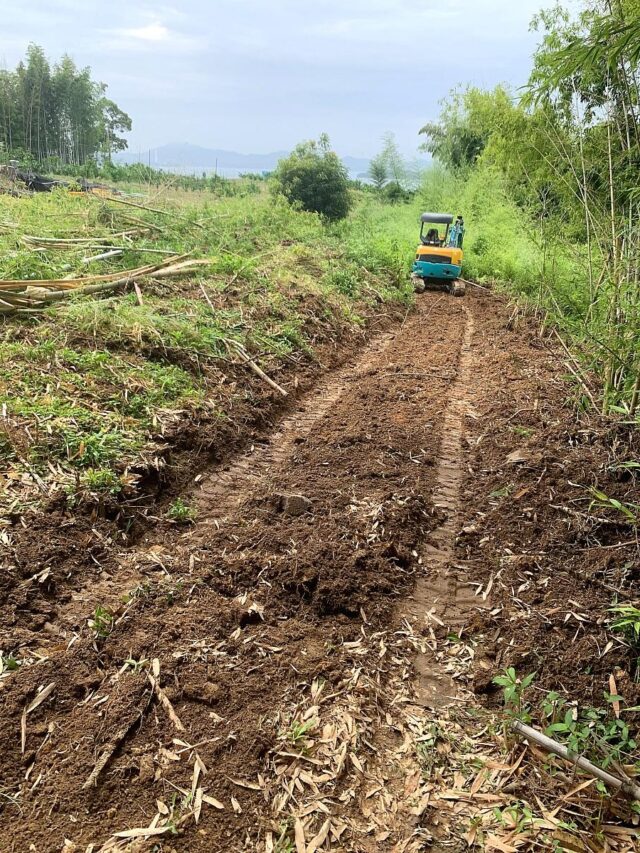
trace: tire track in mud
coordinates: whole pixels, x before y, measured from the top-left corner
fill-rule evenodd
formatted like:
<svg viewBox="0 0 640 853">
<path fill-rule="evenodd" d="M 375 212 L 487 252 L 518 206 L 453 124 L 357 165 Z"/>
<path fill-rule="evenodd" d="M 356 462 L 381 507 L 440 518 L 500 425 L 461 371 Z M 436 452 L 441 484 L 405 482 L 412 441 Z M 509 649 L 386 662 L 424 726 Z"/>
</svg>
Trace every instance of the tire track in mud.
<svg viewBox="0 0 640 853">
<path fill-rule="evenodd" d="M 465 418 L 473 413 L 471 398 L 472 343 L 474 332 L 474 319 L 471 310 L 464 305 L 465 327 L 459 356 L 458 377 L 449 390 L 449 402 L 444 415 L 441 441 L 437 463 L 437 485 L 432 497 L 434 507 L 446 514 L 442 524 L 432 532 L 421 554 L 426 571 L 418 578 L 412 596 L 403 602 L 399 609 L 399 618 L 408 620 L 418 633 L 428 625 L 444 625 L 453 629 L 465 621 L 470 611 L 482 605 L 483 601 L 475 596 L 460 575 L 461 569 L 451 565 L 454 558 L 455 543 L 460 524 L 461 489 L 465 474 L 462 463 L 464 426 Z M 415 689 L 418 703 L 427 707 L 437 708 L 447 706 L 456 700 L 457 686 L 438 664 L 433 655 L 419 653 L 415 661 L 416 679 Z"/>
<path fill-rule="evenodd" d="M 30 699 L 37 684 L 57 679 L 55 705 L 41 711 L 49 725 L 55 718 L 56 752 L 37 757 L 47 796 L 60 796 L 65 806 L 54 818 L 58 831 L 64 826 L 66 812 L 82 813 L 83 819 L 68 831 L 85 843 L 140 823 L 129 795 L 136 794 L 149 810 L 158 791 L 142 773 L 149 759 L 161 777 L 183 785 L 184 766 L 165 766 L 158 744 L 169 749 L 176 734 L 162 713 L 148 715 L 113 761 L 91 798 L 103 813 L 89 812 L 81 786 L 110 732 L 120 728 L 122 714 L 137 713 L 136 693 L 145 687 L 144 673 L 122 667 L 156 658 L 162 661 L 163 683 L 189 733 L 188 743 L 203 743 L 202 761 L 218 770 L 211 792 L 226 801 L 238 793 L 229 777 L 252 777 L 271 769 L 259 747 L 278 748 L 277 719 L 287 720 L 306 698 L 305 687 L 324 679 L 336 689 L 323 702 L 323 718 L 339 717 L 353 702 L 361 718 L 352 733 L 357 757 L 325 791 L 334 805 L 335 795 L 360 788 L 359 757 L 372 762 L 367 737 L 377 713 L 377 679 L 399 665 L 384 648 L 381 638 L 370 626 L 386 626 L 398 596 L 405 594 L 419 571 L 418 551 L 437 520 L 431 504 L 449 499 L 450 472 L 445 471 L 442 432 L 449 394 L 464 384 L 457 376 L 466 310 L 457 300 L 424 298 L 405 326 L 379 337 L 357 359 L 326 378 L 281 425 L 268 444 L 236 460 L 222 478 L 207 477 L 199 496 L 203 521 L 190 533 L 160 541 L 160 560 L 173 548 L 179 558 L 166 564 L 185 587 L 175 602 L 167 601 L 162 589 L 136 602 L 94 651 L 85 632 L 71 648 L 50 650 L 49 658 L 9 689 L 5 742 L 14 743 L 24 694 Z M 203 813 L 210 836 L 202 839 L 194 827 L 176 850 L 237 853 L 240 825 L 250 839 L 242 850 L 258 851 L 257 836 L 270 817 L 263 798 L 244 793 L 244 819 L 230 809 L 214 817 Z M 96 601 L 121 594 L 136 576 L 151 580 L 145 549 L 154 548 L 152 533 L 100 590 L 94 584 L 60 612 L 82 625 Z M 291 493 L 298 489 L 313 500 L 314 515 L 292 519 L 264 504 L 276 489 Z M 344 850 L 370 849 L 357 841 L 367 833 L 345 803 L 344 813 L 354 840 Z M 51 832 L 34 811 L 20 838 L 41 839 Z M 30 719 L 27 746 L 35 749 L 38 733 Z M 253 602 L 264 609 L 264 619 L 245 608 Z M 38 807 L 38 800 L 25 790 L 25 806 Z M 25 789 L 10 766 L 7 779 Z M 190 574 L 189 554 L 198 561 Z"/>
<path fill-rule="evenodd" d="M 428 848 L 418 829 L 420 822 L 410 780 L 422 777 L 423 770 L 415 746 L 407 749 L 407 715 L 415 714 L 423 718 L 429 718 L 460 700 L 459 686 L 449 675 L 435 653 L 435 645 L 423 639 L 434 627 L 445 626 L 449 629 L 464 622 L 472 609 L 480 603 L 469 591 L 459 573 L 463 567 L 453 565 L 456 541 L 461 521 L 461 492 L 465 476 L 463 465 L 463 444 L 466 417 L 474 416 L 470 383 L 472 367 L 472 345 L 475 327 L 472 310 L 464 304 L 464 331 L 457 359 L 458 365 L 457 379 L 448 387 L 448 399 L 441 426 L 441 435 L 436 464 L 436 477 L 431 499 L 434 508 L 444 514 L 443 520 L 429 535 L 419 550 L 422 566 L 411 595 L 399 602 L 393 618 L 397 636 L 412 635 L 410 662 L 413 679 L 406 684 L 391 720 L 387 718 L 387 727 L 379 725 L 374 731 L 375 760 L 369 769 L 370 777 L 384 779 L 388 802 L 394 805 L 388 809 L 388 846 L 376 844 L 366 847 L 367 853 L 385 850 L 415 853 L 428 849 L 438 851 L 446 849 L 430 842 Z M 405 742 L 401 747 L 392 733 L 405 731 Z M 367 812 L 366 794 L 359 810 Z"/>
<path fill-rule="evenodd" d="M 238 510 L 275 471 L 283 466 L 295 448 L 330 411 L 347 391 L 371 372 L 373 365 L 402 332 L 402 326 L 383 333 L 375 337 L 363 351 L 336 370 L 332 371 L 298 401 L 293 413 L 285 417 L 266 443 L 240 455 L 234 460 L 215 466 L 203 475 L 195 499 L 198 515 L 197 526 L 176 538 L 196 548 L 218 529 L 228 515 Z M 143 549 L 139 544 L 121 553 L 117 571 L 98 580 L 78 586 L 71 592 L 69 601 L 57 609 L 55 624 L 48 623 L 46 629 L 52 643 L 59 643 L 60 638 L 67 638 L 69 631 L 86 623 L 97 601 L 101 606 L 121 608 L 122 599 L 143 583 L 160 581 L 170 575 L 166 562 L 160 555 L 146 559 L 155 549 L 152 533 Z"/>
<path fill-rule="evenodd" d="M 358 358 L 322 380 L 312 391 L 303 397 L 294 413 L 285 418 L 266 444 L 250 450 L 220 471 L 215 470 L 205 476 L 197 496 L 200 520 L 194 536 L 196 540 L 207 534 L 207 528 L 219 525 L 226 515 L 239 507 L 274 470 L 283 465 L 299 441 L 309 435 L 315 424 L 322 420 L 355 381 L 365 378 L 373 363 L 397 337 L 400 332 L 395 330 L 383 334 L 375 339 Z"/>
<path fill-rule="evenodd" d="M 175 745 L 196 744 L 204 767 L 215 769 L 202 783 L 224 809 L 203 808 L 198 823 L 185 811 L 178 835 L 166 839 L 176 853 L 258 853 L 302 846 L 355 853 L 461 853 L 469 847 L 468 833 L 493 811 L 484 800 L 464 808 L 448 794 L 494 783 L 474 761 L 505 760 L 474 695 L 475 663 L 484 664 L 482 635 L 475 645 L 477 610 L 489 607 L 473 590 L 494 584 L 493 548 L 519 537 L 522 520 L 502 504 L 485 520 L 486 498 L 501 480 L 504 455 L 515 448 L 509 420 L 519 401 L 532 408 L 557 372 L 554 364 L 513 394 L 513 350 L 526 365 L 540 357 L 536 330 L 535 345 L 505 331 L 508 309 L 473 296 L 465 302 L 424 297 L 404 328 L 381 336 L 348 365 L 323 379 L 258 449 L 237 458 L 222 474 L 206 473 L 199 497 L 203 520 L 190 534 L 158 538 L 161 559 L 174 548 L 181 558 L 166 564 L 184 586 L 170 603 L 162 589 L 141 597 L 108 637 L 92 646 L 86 629 L 73 645 L 4 682 L 0 711 L 0 788 L 8 793 L 14 849 L 58 850 L 60 837 L 82 849 L 97 849 L 113 832 L 167 820 L 159 813 L 196 779 L 192 753 Z M 161 661 L 161 685 L 187 731 L 181 734 L 156 700 L 116 750 L 95 788 L 82 789 L 97 759 L 127 720 L 136 720 L 150 690 L 146 675 L 151 660 Z M 312 498 L 313 513 L 293 518 L 268 503 L 279 490 Z M 43 685 L 55 682 L 55 691 L 30 715 L 21 759 L 21 716 Z M 152 530 L 146 542 L 129 552 L 149 580 L 144 548 L 154 548 Z M 111 580 L 113 593 L 125 578 L 130 567 L 123 565 Z M 491 554 L 479 551 L 486 535 L 494 535 Z M 526 484 L 536 483 L 540 470 L 520 474 Z M 500 605 L 500 585 L 496 579 L 492 598 Z M 86 602 L 76 602 L 78 614 L 86 615 Z M 557 446 L 566 449 L 564 427 Z M 508 634 L 518 636 L 521 621 Z"/>
</svg>

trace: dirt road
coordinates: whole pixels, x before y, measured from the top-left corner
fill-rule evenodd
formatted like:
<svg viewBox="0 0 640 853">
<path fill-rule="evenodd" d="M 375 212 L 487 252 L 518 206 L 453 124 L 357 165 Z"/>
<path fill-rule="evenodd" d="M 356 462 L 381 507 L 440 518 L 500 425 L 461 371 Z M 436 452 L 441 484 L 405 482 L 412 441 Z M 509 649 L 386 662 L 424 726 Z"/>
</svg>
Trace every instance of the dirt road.
<svg viewBox="0 0 640 853">
<path fill-rule="evenodd" d="M 73 578 L 73 588 L 50 608 L 32 664 L 0 682 L 0 794 L 5 802 L 0 851 L 120 850 L 209 851 L 371 851 L 464 850 L 476 824 L 492 832 L 492 813 L 513 795 L 502 790 L 516 772 L 482 722 L 499 707 L 490 679 L 509 662 L 536 671 L 544 687 L 563 685 L 577 697 L 600 696 L 615 665 L 628 666 L 623 647 L 597 658 L 594 646 L 605 645 L 601 616 L 605 586 L 631 582 L 623 551 L 607 550 L 620 531 L 584 522 L 577 484 L 589 484 L 605 459 L 611 439 L 597 425 L 576 421 L 561 363 L 533 323 L 514 323 L 509 305 L 473 289 L 464 300 L 426 293 L 405 321 L 379 336 L 298 402 L 270 437 L 221 469 L 202 472 L 192 487 L 199 521 L 185 530 L 150 529 L 132 550 L 111 550 L 101 575 Z M 517 769 L 522 786 L 536 769 L 524 762 Z M 537 794 L 543 798 L 552 783 L 537 778 Z M 485 778 L 477 770 L 493 760 Z"/>
</svg>

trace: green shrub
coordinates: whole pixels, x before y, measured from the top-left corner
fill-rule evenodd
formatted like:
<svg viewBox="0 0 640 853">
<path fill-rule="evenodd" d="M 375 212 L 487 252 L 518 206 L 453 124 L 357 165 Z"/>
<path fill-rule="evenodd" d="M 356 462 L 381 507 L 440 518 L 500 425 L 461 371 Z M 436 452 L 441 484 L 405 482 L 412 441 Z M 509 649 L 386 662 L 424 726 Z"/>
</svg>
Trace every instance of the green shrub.
<svg viewBox="0 0 640 853">
<path fill-rule="evenodd" d="M 298 205 L 304 210 L 317 213 L 330 221 L 344 219 L 348 214 L 352 206 L 352 198 L 349 188 L 348 172 L 336 154 L 329 149 L 329 139 L 323 134 L 318 142 L 312 141 L 299 144 L 289 157 L 280 161 L 273 177 L 273 184 L 276 191 L 284 196 L 290 203 Z"/>
</svg>

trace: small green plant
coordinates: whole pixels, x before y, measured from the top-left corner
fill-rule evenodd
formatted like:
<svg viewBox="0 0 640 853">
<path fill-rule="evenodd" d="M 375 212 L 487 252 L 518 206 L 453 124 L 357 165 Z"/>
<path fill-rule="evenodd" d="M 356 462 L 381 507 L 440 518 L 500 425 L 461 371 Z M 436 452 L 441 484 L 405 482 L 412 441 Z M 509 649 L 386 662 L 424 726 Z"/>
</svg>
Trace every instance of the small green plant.
<svg viewBox="0 0 640 853">
<path fill-rule="evenodd" d="M 437 762 L 439 757 L 437 746 L 440 741 L 446 741 L 446 733 L 439 727 L 436 722 L 429 727 L 429 731 L 422 734 L 421 738 L 416 747 L 417 756 L 425 779 L 430 777 Z"/>
<path fill-rule="evenodd" d="M 178 822 L 190 806 L 193 798 L 191 792 L 186 792 L 181 798 L 177 793 L 173 793 L 168 807 L 169 813 L 165 825 L 170 833 L 174 835 L 178 833 Z"/>
<path fill-rule="evenodd" d="M 89 492 L 105 495 L 107 494 L 115 496 L 119 494 L 122 490 L 122 482 L 119 476 L 112 470 L 108 468 L 90 468 L 83 473 L 81 482 Z"/>
<path fill-rule="evenodd" d="M 166 600 L 169 605 L 172 605 L 175 601 L 177 596 L 182 592 L 183 586 L 183 582 L 179 580 L 174 583 L 167 586 L 165 594 Z"/>
<path fill-rule="evenodd" d="M 499 498 L 506 497 L 510 494 L 513 489 L 513 484 L 508 484 L 491 492 L 488 497 L 495 498 Z"/>
<path fill-rule="evenodd" d="M 4 654 L 0 652 L 0 675 L 6 672 L 16 671 L 21 666 L 21 662 L 13 655 L 4 656 Z"/>
<path fill-rule="evenodd" d="M 640 469 L 640 462 L 632 460 L 624 462 L 614 464 L 608 467 L 610 471 L 629 470 L 633 471 Z"/>
<path fill-rule="evenodd" d="M 142 583 L 135 587 L 127 593 L 122 596 L 122 600 L 123 604 L 130 604 L 132 601 L 144 598 L 151 594 L 151 583 Z"/>
<path fill-rule="evenodd" d="M 580 755 L 588 751 L 588 746 L 591 739 L 591 730 L 589 725 L 586 721 L 577 719 L 575 710 L 570 708 L 565 713 L 563 719 L 553 723 L 545 729 L 545 733 L 550 736 L 554 736 L 559 740 L 564 743 L 573 754 Z"/>
<path fill-rule="evenodd" d="M 516 802 L 501 810 L 498 808 L 494 809 L 494 814 L 497 820 L 504 825 L 518 832 L 522 832 L 533 827 L 537 821 L 541 821 L 541 818 L 536 818 L 528 805 L 522 802 Z"/>
<path fill-rule="evenodd" d="M 610 608 L 610 612 L 614 613 L 614 618 L 611 623 L 611 630 L 618 632 L 623 633 L 635 651 L 640 652 L 640 609 L 631 604 L 625 603 L 615 605 Z"/>
<path fill-rule="evenodd" d="M 182 524 L 193 523 L 197 517 L 197 510 L 184 502 L 182 498 L 177 498 L 169 507 L 167 514 L 170 519 L 176 523 Z"/>
<path fill-rule="evenodd" d="M 131 657 L 124 661 L 123 669 L 127 670 L 131 670 L 135 674 L 137 674 L 143 670 L 149 663 L 149 659 L 143 658 L 137 660 Z"/>
<path fill-rule="evenodd" d="M 531 686 L 535 678 L 536 673 L 531 673 L 520 679 L 513 667 L 508 667 L 502 674 L 497 676 L 493 679 L 493 683 L 503 688 L 503 693 L 505 708 L 510 715 L 526 722 L 530 721 L 529 705 L 525 703 L 523 696 L 526 689 Z"/>
<path fill-rule="evenodd" d="M 638 526 L 640 515 L 640 505 L 632 503 L 626 504 L 618 500 L 607 495 L 601 491 L 592 487 L 589 491 L 593 498 L 590 505 L 590 511 L 594 508 L 611 509 L 621 514 L 627 522 L 635 527 Z"/>
<path fill-rule="evenodd" d="M 107 608 L 97 605 L 92 618 L 88 620 L 88 625 L 94 632 L 96 638 L 107 638 L 113 629 L 114 621 L 114 617 Z"/>
<path fill-rule="evenodd" d="M 640 610 L 635 605 L 628 603 L 613 605 L 609 610 L 615 615 L 610 624 L 611 630 L 623 634 L 628 642 L 631 649 L 636 654 L 636 661 L 634 677 L 636 681 L 640 680 Z"/>
<path fill-rule="evenodd" d="M 316 720 L 313 719 L 306 722 L 293 721 L 285 734 L 287 740 L 294 746 L 302 745 L 308 732 L 312 730 L 317 724 Z"/>
<path fill-rule="evenodd" d="M 278 837 L 274 842 L 274 853 L 293 853 L 296 849 L 295 843 L 291 836 L 291 826 L 284 824 L 279 827 L 280 833 Z"/>
<path fill-rule="evenodd" d="M 601 763 L 605 768 L 613 762 L 628 763 L 629 756 L 633 754 L 637 747 L 636 741 L 632 738 L 629 727 L 625 721 L 611 716 L 608 708 L 588 708 L 579 712 L 573 707 L 565 712 L 563 719 L 551 724 L 545 731 L 566 745 L 574 755 L 585 755 Z M 605 694 L 605 700 L 609 703 L 620 701 L 621 697 Z"/>
<path fill-rule="evenodd" d="M 512 426 L 512 431 L 517 435 L 524 438 L 528 438 L 533 434 L 534 430 L 530 428 L 518 425 Z"/>
<path fill-rule="evenodd" d="M 347 296 L 354 296 L 358 293 L 360 285 L 359 277 L 356 269 L 352 266 L 349 266 L 343 263 L 333 269 L 325 276 L 325 281 L 328 286 Z"/>
<path fill-rule="evenodd" d="M 554 691 L 549 691 L 544 698 L 542 705 L 542 712 L 545 719 L 551 724 L 558 722 L 563 716 L 563 711 L 566 705 L 566 700 Z"/>
</svg>

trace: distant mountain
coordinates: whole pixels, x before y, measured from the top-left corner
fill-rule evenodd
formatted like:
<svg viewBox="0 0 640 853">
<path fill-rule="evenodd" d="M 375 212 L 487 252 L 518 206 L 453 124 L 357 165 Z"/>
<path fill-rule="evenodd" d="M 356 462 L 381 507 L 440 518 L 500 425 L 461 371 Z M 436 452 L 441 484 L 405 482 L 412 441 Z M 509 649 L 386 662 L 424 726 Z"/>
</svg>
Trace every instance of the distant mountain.
<svg viewBox="0 0 640 853">
<path fill-rule="evenodd" d="M 218 149 L 212 149 L 187 143 L 172 143 L 149 150 L 140 152 L 128 151 L 118 154 L 115 159 L 120 162 L 127 163 L 143 162 L 155 168 L 173 170 L 183 173 L 191 173 L 201 171 L 213 172 L 216 168 L 220 175 L 234 176 L 243 172 L 256 172 L 273 171 L 279 160 L 288 155 L 289 151 L 280 151 L 264 154 L 243 154 L 238 152 Z M 369 168 L 370 161 L 366 159 L 347 156 L 342 159 L 352 177 L 365 176 Z"/>
</svg>

